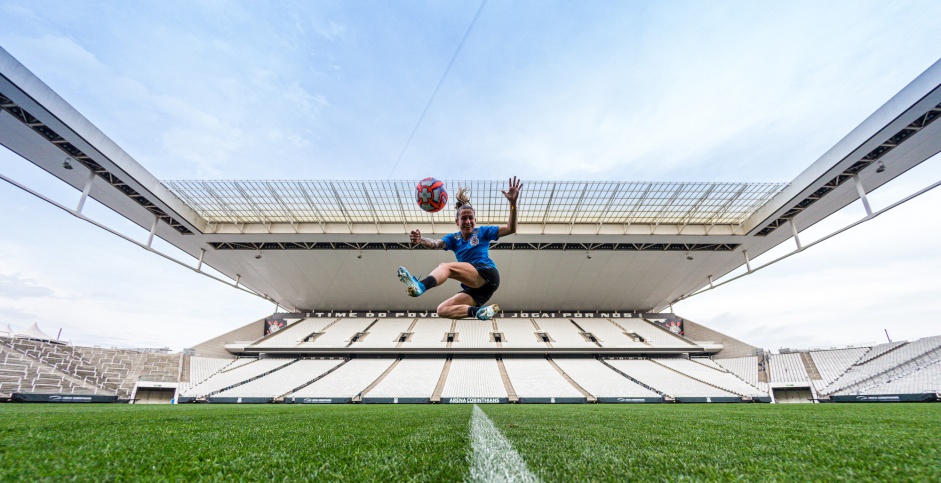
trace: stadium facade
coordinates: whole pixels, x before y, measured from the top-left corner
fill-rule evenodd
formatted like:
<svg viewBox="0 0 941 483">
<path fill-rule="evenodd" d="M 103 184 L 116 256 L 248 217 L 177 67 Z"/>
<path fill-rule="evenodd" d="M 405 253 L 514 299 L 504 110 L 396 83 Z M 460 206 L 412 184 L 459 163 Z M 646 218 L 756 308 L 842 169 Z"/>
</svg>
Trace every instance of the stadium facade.
<svg viewBox="0 0 941 483">
<path fill-rule="evenodd" d="M 7 332 L 2 345 L 4 379 L 0 380 L 0 396 L 78 401 L 84 398 L 237 402 L 689 402 L 936 399 L 941 387 L 941 337 L 868 347 L 772 354 L 669 312 L 673 303 L 714 286 L 715 281 L 741 267 L 752 273 L 751 260 L 784 243 L 793 243 L 792 255 L 807 248 L 800 232 L 861 199 L 866 222 L 898 204 L 873 213 L 865 195 L 941 151 L 941 62 L 935 63 L 789 183 L 666 183 L 527 180 L 517 234 L 492 244 L 492 256 L 505 273 L 499 303 L 508 311 L 493 321 L 441 319 L 434 314 L 436 299 L 407 297 L 393 275 L 397 266 L 429 266 L 447 257 L 407 243 L 411 228 L 437 238 L 453 230 L 449 209 L 432 215 L 414 207 L 411 181 L 159 181 L 7 52 L 0 50 L 0 144 L 81 192 L 74 206 L 66 206 L 1 174 L 2 179 L 82 219 L 198 273 L 215 278 L 204 266 L 229 278 L 222 281 L 285 309 L 175 355 L 70 347 L 44 337 Z M 480 224 L 504 223 L 508 215 L 500 181 L 448 180 L 472 190 Z M 135 241 L 84 215 L 83 208 L 90 197 L 150 232 L 146 243 Z M 153 248 L 157 236 L 193 258 L 181 260 Z"/>
</svg>

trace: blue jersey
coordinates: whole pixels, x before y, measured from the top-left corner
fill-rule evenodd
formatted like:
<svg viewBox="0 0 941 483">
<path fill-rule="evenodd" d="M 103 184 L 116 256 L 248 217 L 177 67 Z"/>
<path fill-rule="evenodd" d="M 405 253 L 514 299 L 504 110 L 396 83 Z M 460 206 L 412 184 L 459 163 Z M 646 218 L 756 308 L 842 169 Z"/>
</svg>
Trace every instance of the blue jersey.
<svg viewBox="0 0 941 483">
<path fill-rule="evenodd" d="M 489 251 L 490 241 L 498 240 L 499 236 L 497 226 L 480 226 L 473 231 L 471 236 L 468 240 L 464 240 L 460 232 L 449 234 L 444 236 L 445 249 L 453 251 L 458 261 L 469 263 L 477 267 L 495 267 L 494 263 L 489 257 Z"/>
</svg>

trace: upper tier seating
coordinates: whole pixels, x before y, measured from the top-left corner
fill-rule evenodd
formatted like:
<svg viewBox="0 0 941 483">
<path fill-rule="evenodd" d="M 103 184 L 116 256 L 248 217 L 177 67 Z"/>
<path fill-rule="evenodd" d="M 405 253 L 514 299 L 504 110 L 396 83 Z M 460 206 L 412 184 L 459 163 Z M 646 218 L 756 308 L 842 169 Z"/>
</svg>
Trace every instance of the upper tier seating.
<svg viewBox="0 0 941 483">
<path fill-rule="evenodd" d="M 758 356 L 747 356 L 745 357 L 722 359 L 714 359 L 715 363 L 728 370 L 737 376 L 750 384 L 760 388 L 758 385 L 759 380 L 758 371 Z"/>
<path fill-rule="evenodd" d="M 445 364 L 445 358 L 434 358 L 432 359 L 402 359 L 396 367 L 378 384 L 364 396 L 379 398 L 380 397 L 431 398 Z"/>
<path fill-rule="evenodd" d="M 614 348 L 623 347 L 630 347 L 643 348 L 648 346 L 641 342 L 636 342 L 626 335 L 622 329 L 607 319 L 581 318 L 573 321 L 581 327 L 581 328 L 595 336 L 602 347 Z"/>
<path fill-rule="evenodd" d="M 772 354 L 770 357 L 770 382 L 775 383 L 797 382 L 808 383 L 810 379 L 799 353 L 787 353 L 785 354 Z"/>
<path fill-rule="evenodd" d="M 301 343 L 310 334 L 322 332 L 325 327 L 336 320 L 332 318 L 308 318 L 293 323 L 282 329 L 274 333 L 269 335 L 260 341 L 254 344 L 254 346 L 263 348 L 284 347 L 294 347 Z"/>
<path fill-rule="evenodd" d="M 473 397 L 506 398 L 508 397 L 495 357 L 486 358 L 453 358 L 446 383 L 441 395 L 442 398 L 457 397 Z"/>
<path fill-rule="evenodd" d="M 651 346 L 660 347 L 692 346 L 695 345 L 680 336 L 674 334 L 651 322 L 642 319 L 632 318 L 620 319 L 616 321 L 627 330 L 634 332 L 646 339 Z"/>
<path fill-rule="evenodd" d="M 377 379 L 391 366 L 395 359 L 389 358 L 357 358 L 350 361 L 316 382 L 286 396 L 303 397 L 348 398 L 355 397 Z"/>
<path fill-rule="evenodd" d="M 597 344 L 591 342 L 582 337 L 578 328 L 574 325 L 570 319 L 538 319 L 534 322 L 541 330 L 547 334 L 552 341 L 552 347 L 583 348 L 598 348 Z"/>
<path fill-rule="evenodd" d="M 214 396 L 221 397 L 277 397 L 295 389 L 305 383 L 310 381 L 342 363 L 343 359 L 302 359 L 294 363 L 286 366 L 281 369 L 255 380 L 218 393 Z"/>
<path fill-rule="evenodd" d="M 531 319 L 525 318 L 505 318 L 495 320 L 498 330 L 503 333 L 502 347 L 509 348 L 543 348 L 550 347 L 537 336 L 538 331 Z"/>
<path fill-rule="evenodd" d="M 402 344 L 402 347 L 419 347 L 442 348 L 447 348 L 446 335 L 450 330 L 452 323 L 450 319 L 434 318 L 426 318 L 424 319 L 418 319 L 413 329 L 413 334 L 410 341 Z"/>
<path fill-rule="evenodd" d="M 353 343 L 350 348 L 393 348 L 398 345 L 401 334 L 407 331 L 412 323 L 414 319 L 379 319 L 369 327 L 367 333 L 363 339 Z"/>
<path fill-rule="evenodd" d="M 864 354 L 870 351 L 870 348 L 849 348 L 845 349 L 840 349 L 815 351 L 809 353 L 823 380 L 827 386 L 842 375 L 846 370 L 860 359 Z"/>
<path fill-rule="evenodd" d="M 462 319 L 456 321 L 455 326 L 456 338 L 450 347 L 459 348 L 473 348 L 496 347 L 495 343 L 490 342 L 490 334 L 492 331 L 492 322 L 473 319 Z"/>
<path fill-rule="evenodd" d="M 595 359 L 591 358 L 554 358 L 555 362 L 564 372 L 584 389 L 597 398 L 608 397 L 644 397 L 657 398 L 658 394 L 641 386 L 619 374 Z"/>
<path fill-rule="evenodd" d="M 323 329 L 323 334 L 317 337 L 312 341 L 300 342 L 296 347 L 303 348 L 341 348 L 346 347 L 351 343 L 351 339 L 358 333 L 362 332 L 376 319 L 368 318 L 343 318 Z"/>
<path fill-rule="evenodd" d="M 550 397 L 562 397 L 579 398 L 585 396 L 573 386 L 546 360 L 541 358 L 504 358 L 503 362 L 512 385 L 518 397 L 522 398 L 531 397 L 545 398 Z"/>
<path fill-rule="evenodd" d="M 605 361 L 613 366 L 644 384 L 668 395 L 674 397 L 736 397 L 737 395 L 701 382 L 645 359 L 612 359 Z"/>
</svg>

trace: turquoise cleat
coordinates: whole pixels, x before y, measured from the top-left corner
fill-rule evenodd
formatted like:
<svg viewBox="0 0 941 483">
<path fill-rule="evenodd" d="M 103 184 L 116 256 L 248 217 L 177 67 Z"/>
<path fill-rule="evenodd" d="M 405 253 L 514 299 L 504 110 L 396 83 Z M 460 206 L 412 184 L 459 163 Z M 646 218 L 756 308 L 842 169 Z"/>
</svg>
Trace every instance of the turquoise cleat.
<svg viewBox="0 0 941 483">
<path fill-rule="evenodd" d="M 476 314 L 476 318 L 483 320 L 492 320 L 496 313 L 500 311 L 500 307 L 496 304 L 486 306 L 482 307 L 478 310 Z"/>
<path fill-rule="evenodd" d="M 413 297 L 417 297 L 423 294 L 426 290 L 423 284 L 416 278 L 409 273 L 404 267 L 399 267 L 398 272 L 398 277 L 402 282 L 406 284 L 408 294 Z"/>
</svg>

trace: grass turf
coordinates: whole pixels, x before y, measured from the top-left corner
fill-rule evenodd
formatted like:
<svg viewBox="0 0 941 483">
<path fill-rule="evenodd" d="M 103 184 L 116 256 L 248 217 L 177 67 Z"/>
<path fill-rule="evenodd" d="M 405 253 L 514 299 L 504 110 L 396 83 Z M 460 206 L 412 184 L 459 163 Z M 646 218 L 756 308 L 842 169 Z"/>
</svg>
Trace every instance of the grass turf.
<svg viewBox="0 0 941 483">
<path fill-rule="evenodd" d="M 294 479 L 376 481 L 461 481 L 468 475 L 470 405 L 189 405 L 169 406 L 0 404 L 0 481 L 47 480 L 169 480 Z M 839 479 L 941 481 L 941 404 L 760 405 L 756 404 L 671 405 L 497 405 L 481 407 L 525 459 L 530 469 L 545 481 L 706 480 L 827 480 Z"/>
<path fill-rule="evenodd" d="M 877 480 L 888 481 L 941 481 L 941 404 L 825 404 L 811 405 L 719 404 L 673 405 L 625 406 L 593 405 L 574 408 L 562 406 L 496 406 L 482 408 L 527 462 L 529 469 L 546 481 L 708 480 L 785 481 Z"/>
</svg>

